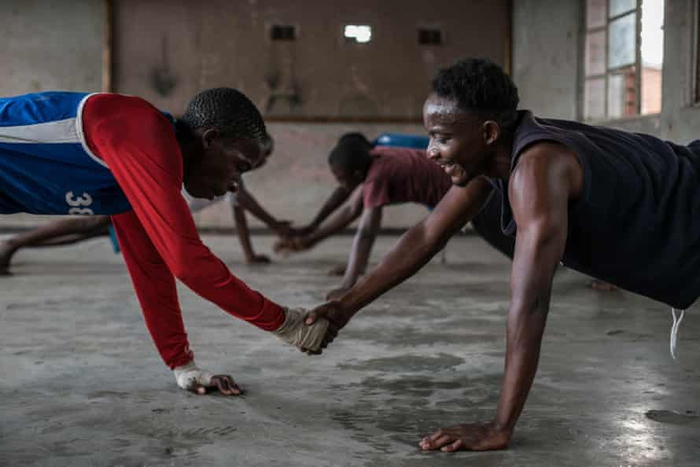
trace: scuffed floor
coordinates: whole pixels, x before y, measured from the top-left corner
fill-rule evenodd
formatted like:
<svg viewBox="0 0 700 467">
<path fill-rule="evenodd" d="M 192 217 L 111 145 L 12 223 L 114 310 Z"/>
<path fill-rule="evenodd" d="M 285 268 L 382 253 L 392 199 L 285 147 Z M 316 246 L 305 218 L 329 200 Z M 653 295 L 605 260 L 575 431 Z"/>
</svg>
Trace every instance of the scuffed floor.
<svg viewBox="0 0 700 467">
<path fill-rule="evenodd" d="M 502 376 L 509 263 L 475 237 L 458 237 L 448 244 L 446 266 L 435 260 L 419 274 L 366 309 L 346 328 L 333 346 L 321 357 L 306 357 L 266 333 L 232 318 L 183 288 L 180 301 L 198 364 L 214 372 L 229 372 L 248 393 L 241 398 L 199 397 L 178 389 L 153 348 L 120 257 L 113 255 L 105 238 L 72 247 L 20 252 L 12 277 L 0 278 L 0 466 L 364 466 L 369 467 L 468 466 L 697 466 L 700 462 L 700 345 L 700 319 L 691 308 L 680 329 L 678 360 L 673 362 L 667 349 L 671 318 L 668 307 L 624 292 L 599 292 L 587 288 L 587 278 L 565 269 L 558 272 L 538 376 L 509 451 L 448 454 L 419 452 L 419 438 L 441 426 L 491 417 L 496 405 Z M 323 294 L 339 282 L 325 272 L 345 258 L 352 237 L 333 238 L 312 252 L 263 267 L 245 267 L 235 237 L 206 236 L 206 241 L 242 279 L 284 305 L 305 306 L 320 303 Z M 375 260 L 396 241 L 396 237 L 380 237 L 374 253 Z M 268 252 L 272 237 L 254 237 L 258 252 Z"/>
</svg>

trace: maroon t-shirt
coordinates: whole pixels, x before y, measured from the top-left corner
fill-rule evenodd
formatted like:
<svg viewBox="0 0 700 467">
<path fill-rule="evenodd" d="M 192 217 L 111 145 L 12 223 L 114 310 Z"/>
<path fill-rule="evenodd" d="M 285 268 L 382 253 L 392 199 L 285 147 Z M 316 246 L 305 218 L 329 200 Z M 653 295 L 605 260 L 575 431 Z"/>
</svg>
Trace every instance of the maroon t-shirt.
<svg viewBox="0 0 700 467">
<path fill-rule="evenodd" d="M 373 160 L 362 188 L 363 203 L 365 210 L 386 205 L 413 202 L 425 205 L 429 207 L 434 207 L 452 186 L 450 178 L 438 164 L 428 159 L 425 150 L 396 147 L 376 147 L 371 152 Z"/>
</svg>

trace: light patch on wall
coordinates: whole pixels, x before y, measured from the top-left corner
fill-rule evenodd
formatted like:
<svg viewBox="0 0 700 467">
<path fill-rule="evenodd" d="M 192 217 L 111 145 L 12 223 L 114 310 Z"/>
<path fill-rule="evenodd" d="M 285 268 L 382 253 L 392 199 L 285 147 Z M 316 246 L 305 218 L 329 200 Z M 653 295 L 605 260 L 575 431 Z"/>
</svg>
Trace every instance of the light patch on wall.
<svg viewBox="0 0 700 467">
<path fill-rule="evenodd" d="M 367 43 L 371 41 L 372 33 L 371 26 L 367 25 L 346 25 L 344 28 L 344 37 L 349 40 L 352 40 L 358 43 Z"/>
</svg>

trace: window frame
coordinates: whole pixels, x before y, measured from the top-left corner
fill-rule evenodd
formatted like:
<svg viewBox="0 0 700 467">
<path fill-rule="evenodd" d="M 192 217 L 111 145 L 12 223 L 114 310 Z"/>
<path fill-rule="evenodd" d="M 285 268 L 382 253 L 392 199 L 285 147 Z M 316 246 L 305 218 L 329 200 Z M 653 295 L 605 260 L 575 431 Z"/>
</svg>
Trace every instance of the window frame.
<svg viewBox="0 0 700 467">
<path fill-rule="evenodd" d="M 641 48 L 642 42 L 642 8 L 643 0 L 635 0 L 635 7 L 611 17 L 610 13 L 612 0 L 606 0 L 605 17 L 605 22 L 600 26 L 589 28 L 588 23 L 588 0 L 582 0 L 582 37 L 581 69 L 582 82 L 580 94 L 579 119 L 585 122 L 607 122 L 634 119 L 657 114 L 657 113 L 642 115 L 642 76 L 644 71 L 642 65 L 642 52 Z M 609 68 L 610 42 L 610 23 L 632 14 L 636 14 L 635 29 L 635 59 L 633 63 Z M 634 114 L 617 117 L 609 117 L 609 107 L 610 77 L 631 68 L 635 68 L 635 85 Z M 589 35 L 603 31 L 605 39 L 605 71 L 602 73 L 587 75 L 587 44 Z M 587 98 L 586 89 L 588 81 L 604 78 L 603 107 L 604 115 L 601 119 L 587 118 L 586 112 Z M 700 97 L 700 85 L 696 96 Z M 698 69 L 700 74 L 700 65 Z"/>
</svg>

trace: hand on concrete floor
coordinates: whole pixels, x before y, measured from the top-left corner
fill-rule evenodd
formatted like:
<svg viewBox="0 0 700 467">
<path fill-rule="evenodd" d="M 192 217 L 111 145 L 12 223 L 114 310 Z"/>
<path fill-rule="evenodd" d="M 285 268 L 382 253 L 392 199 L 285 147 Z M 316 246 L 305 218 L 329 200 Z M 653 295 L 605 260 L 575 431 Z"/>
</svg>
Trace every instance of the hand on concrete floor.
<svg viewBox="0 0 700 467">
<path fill-rule="evenodd" d="M 222 394 L 226 396 L 237 395 L 241 395 L 242 391 L 229 375 L 213 375 L 208 371 L 200 369 L 193 360 L 183 365 L 174 368 L 173 373 L 179 387 L 199 395 L 204 395 L 213 390 L 217 390 Z"/>
<path fill-rule="evenodd" d="M 495 450 L 505 449 L 508 445 L 511 434 L 509 430 L 499 429 L 493 422 L 464 424 L 441 429 L 429 436 L 423 438 L 419 444 L 422 450 L 440 450 L 443 452 L 452 452 L 460 450 L 472 450 L 476 451 Z"/>
<path fill-rule="evenodd" d="M 215 375 L 211 377 L 211 381 L 209 386 L 202 385 L 195 382 L 188 389 L 189 391 L 199 395 L 204 395 L 218 390 L 223 396 L 235 396 L 242 395 L 243 391 L 234 381 L 230 375 Z"/>
</svg>

